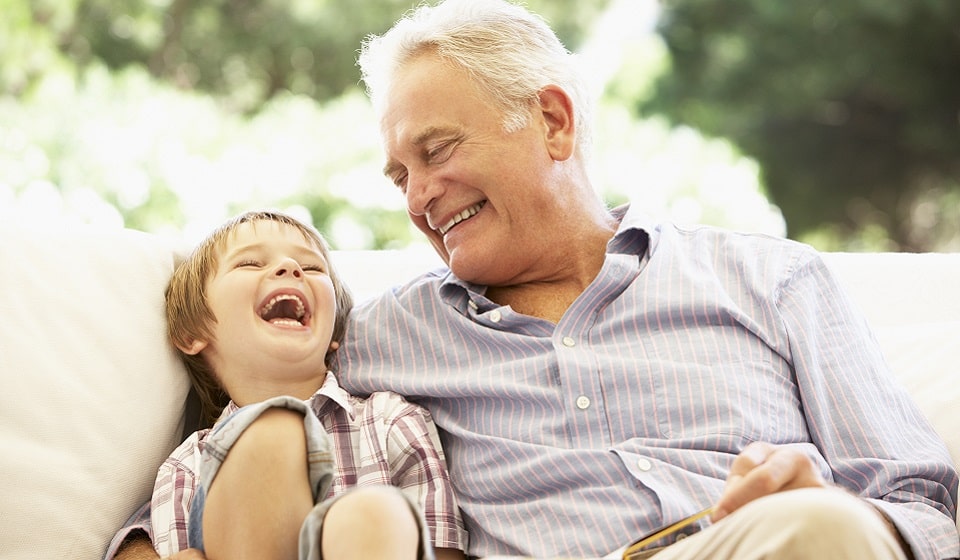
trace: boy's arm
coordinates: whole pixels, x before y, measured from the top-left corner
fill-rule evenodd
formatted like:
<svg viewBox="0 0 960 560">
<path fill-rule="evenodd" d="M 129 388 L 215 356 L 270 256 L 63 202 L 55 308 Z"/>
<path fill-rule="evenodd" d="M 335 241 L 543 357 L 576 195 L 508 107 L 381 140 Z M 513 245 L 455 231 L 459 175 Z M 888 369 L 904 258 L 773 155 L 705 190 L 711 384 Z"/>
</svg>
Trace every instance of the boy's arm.
<svg viewBox="0 0 960 560">
<path fill-rule="evenodd" d="M 388 444 L 388 456 L 392 458 L 408 458 L 412 456 L 420 458 L 413 464 L 406 459 L 398 462 L 391 460 L 398 469 L 391 473 L 392 483 L 424 505 L 429 528 L 437 556 L 441 559 L 459 559 L 464 557 L 460 550 L 466 550 L 467 537 L 435 424 L 429 412 L 424 408 L 409 402 L 393 392 L 373 393 L 368 401 L 386 402 L 384 411 L 389 427 Z"/>
<path fill-rule="evenodd" d="M 157 559 L 162 557 L 156 549 L 170 552 L 187 547 L 186 524 L 188 513 L 187 509 L 196 487 L 194 471 L 194 465 L 199 462 L 199 442 L 210 430 L 203 430 L 190 435 L 159 467 L 152 498 L 141 506 L 127 521 L 114 537 L 107 550 L 103 560 L 122 560 Z M 193 554 L 173 554 L 167 558 L 182 560 L 204 558 Z M 155 548 L 154 542 L 162 545 Z"/>
</svg>

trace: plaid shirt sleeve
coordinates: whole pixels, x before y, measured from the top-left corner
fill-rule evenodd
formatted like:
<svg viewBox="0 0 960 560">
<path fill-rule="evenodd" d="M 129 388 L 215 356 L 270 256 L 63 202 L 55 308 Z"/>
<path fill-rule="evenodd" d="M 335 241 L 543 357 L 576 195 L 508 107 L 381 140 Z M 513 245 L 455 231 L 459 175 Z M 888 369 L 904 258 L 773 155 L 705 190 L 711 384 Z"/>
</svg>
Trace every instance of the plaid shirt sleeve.
<svg viewBox="0 0 960 560">
<path fill-rule="evenodd" d="M 397 487 L 420 503 L 434 547 L 466 550 L 467 535 L 453 489 L 437 431 L 429 412 L 424 408 L 408 402 L 395 393 L 379 392 L 372 394 L 361 406 L 354 406 L 356 413 L 354 424 L 360 424 L 361 437 L 354 449 L 360 453 L 358 464 L 362 473 L 371 464 L 386 464 L 388 479 L 383 482 Z M 383 461 L 370 461 L 370 455 L 380 456 Z"/>
<path fill-rule="evenodd" d="M 152 539 L 152 529 L 150 523 L 150 502 L 145 502 L 125 523 L 124 527 L 118 531 L 111 541 L 104 556 L 104 560 L 113 560 L 123 543 L 130 537 L 140 534 Z"/>
<path fill-rule="evenodd" d="M 191 502 L 196 490 L 198 466 L 200 462 L 200 453 L 201 443 L 209 430 L 202 430 L 191 435 L 169 456 L 159 468 L 150 506 L 150 519 L 153 531 L 152 540 L 155 548 L 162 558 L 188 548 L 187 523 Z"/>
<path fill-rule="evenodd" d="M 180 551 L 188 547 L 186 527 L 190 504 L 195 490 L 196 478 L 194 474 L 199 463 L 200 443 L 209 430 L 204 430 L 193 434 L 177 447 L 159 468 L 151 501 L 144 503 L 127 521 L 122 529 L 112 538 L 103 560 L 113 560 L 124 542 L 129 538 L 141 533 L 151 540 L 161 557 L 165 557 Z"/>
</svg>

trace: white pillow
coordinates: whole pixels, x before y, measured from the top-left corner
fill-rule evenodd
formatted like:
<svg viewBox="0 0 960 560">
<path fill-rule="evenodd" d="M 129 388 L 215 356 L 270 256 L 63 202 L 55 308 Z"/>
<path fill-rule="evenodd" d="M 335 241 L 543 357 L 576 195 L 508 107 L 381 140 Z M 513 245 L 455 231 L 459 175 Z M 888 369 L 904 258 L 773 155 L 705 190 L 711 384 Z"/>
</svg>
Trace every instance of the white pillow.
<svg viewBox="0 0 960 560">
<path fill-rule="evenodd" d="M 0 402 L 0 549 L 4 560 L 48 558 L 95 559 L 102 557 L 109 539 L 135 509 L 148 499 L 157 466 L 179 441 L 189 381 L 177 357 L 166 342 L 162 293 L 175 262 L 176 250 L 158 237 L 132 231 L 74 227 L 54 232 L 8 224 L 0 225 Z"/>
<path fill-rule="evenodd" d="M 874 331 L 895 376 L 905 387 L 947 445 L 955 465 L 960 469 L 960 366 L 960 320 L 900 326 L 883 326 Z"/>
</svg>

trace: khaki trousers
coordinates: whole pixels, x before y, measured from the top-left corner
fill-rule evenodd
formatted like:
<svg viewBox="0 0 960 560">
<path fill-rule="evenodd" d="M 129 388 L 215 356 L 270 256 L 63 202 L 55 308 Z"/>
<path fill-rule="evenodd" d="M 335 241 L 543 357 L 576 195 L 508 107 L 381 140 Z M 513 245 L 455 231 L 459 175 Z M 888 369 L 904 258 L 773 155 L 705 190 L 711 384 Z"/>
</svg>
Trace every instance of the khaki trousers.
<svg viewBox="0 0 960 560">
<path fill-rule="evenodd" d="M 880 513 L 865 501 L 837 489 L 812 488 L 777 493 L 751 502 L 710 527 L 658 550 L 651 550 L 648 557 L 657 560 L 707 560 L 793 559 L 906 560 L 906 555 Z M 621 558 L 615 553 L 606 558 Z"/>
</svg>

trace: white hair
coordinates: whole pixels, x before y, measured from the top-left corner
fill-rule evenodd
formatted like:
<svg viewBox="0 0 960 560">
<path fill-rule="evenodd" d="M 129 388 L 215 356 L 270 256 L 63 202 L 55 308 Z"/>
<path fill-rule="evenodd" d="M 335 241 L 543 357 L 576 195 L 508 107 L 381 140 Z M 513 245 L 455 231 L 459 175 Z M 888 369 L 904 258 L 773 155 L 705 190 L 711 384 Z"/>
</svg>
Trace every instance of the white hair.
<svg viewBox="0 0 960 560">
<path fill-rule="evenodd" d="M 560 86 L 572 100 L 578 147 L 584 156 L 588 154 L 591 137 L 592 106 L 587 85 L 581 75 L 574 55 L 567 50 L 543 18 L 521 7 L 502 0 L 447 0 L 434 7 L 423 5 L 409 12 L 382 36 L 371 35 L 364 40 L 358 61 L 367 92 L 378 115 L 382 114 L 394 75 L 406 62 L 423 53 L 436 53 L 444 60 L 464 69 L 504 112 L 503 127 L 508 132 L 519 130 L 528 125 L 529 111 L 537 103 L 541 89 L 550 84 Z"/>
</svg>

